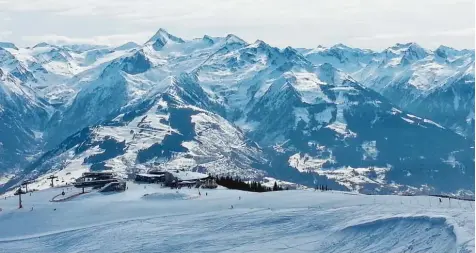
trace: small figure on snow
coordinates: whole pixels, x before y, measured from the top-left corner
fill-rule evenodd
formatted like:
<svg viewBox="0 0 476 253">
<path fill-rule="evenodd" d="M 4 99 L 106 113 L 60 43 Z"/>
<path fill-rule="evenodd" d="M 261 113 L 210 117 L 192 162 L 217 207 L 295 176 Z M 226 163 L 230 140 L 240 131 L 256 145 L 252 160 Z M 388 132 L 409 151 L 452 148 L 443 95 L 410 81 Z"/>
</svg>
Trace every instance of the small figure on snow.
<svg viewBox="0 0 476 253">
<path fill-rule="evenodd" d="M 206 191 L 206 196 L 208 196 L 208 193 Z"/>
<path fill-rule="evenodd" d="M 439 197 L 439 202 L 442 203 L 441 197 L 440 199 Z"/>
<path fill-rule="evenodd" d="M 241 196 L 239 196 L 239 200 L 241 200 Z"/>
<path fill-rule="evenodd" d="M 233 205 L 231 205 L 231 209 L 233 209 Z"/>
</svg>

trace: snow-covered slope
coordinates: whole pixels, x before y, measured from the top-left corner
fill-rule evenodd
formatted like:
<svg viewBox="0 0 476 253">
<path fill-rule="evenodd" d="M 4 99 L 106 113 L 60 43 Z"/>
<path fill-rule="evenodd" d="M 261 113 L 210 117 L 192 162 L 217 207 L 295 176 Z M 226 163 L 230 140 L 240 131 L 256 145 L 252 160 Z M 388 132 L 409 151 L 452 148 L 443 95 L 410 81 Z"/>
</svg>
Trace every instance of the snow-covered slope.
<svg viewBox="0 0 476 253">
<path fill-rule="evenodd" d="M 22 196 L 24 209 L 17 209 L 17 196 L 0 200 L 0 227 L 9 229 L 0 229 L 0 248 L 6 252 L 33 252 L 37 253 L 60 252 L 247 252 L 255 251 L 266 252 L 382 252 L 418 252 L 445 253 L 450 252 L 467 253 L 474 252 L 474 202 L 443 199 L 442 203 L 435 197 L 419 196 L 415 197 L 399 196 L 370 196 L 337 192 L 323 192 L 310 190 L 253 193 L 222 189 L 201 191 L 199 196 L 197 189 L 174 189 L 160 188 L 156 185 L 136 185 L 129 182 L 126 192 L 114 194 L 88 193 L 65 202 L 49 202 L 54 196 L 61 193 L 62 189 L 51 189 Z M 68 197 L 79 191 L 74 189 L 65 191 Z"/>
<path fill-rule="evenodd" d="M 376 192 L 443 192 L 474 191 L 474 161 L 473 144 L 439 123 L 418 115 L 409 114 L 357 80 L 363 69 L 371 68 L 382 54 L 338 45 L 329 49 L 311 50 L 273 47 L 260 40 L 250 44 L 231 34 L 224 37 L 205 37 L 189 40 L 180 39 L 161 29 L 143 45 L 128 44 L 118 48 L 56 46 L 43 43 L 28 49 L 3 49 L 7 72 L 31 61 L 45 67 L 46 74 L 30 71 L 36 81 L 25 75 L 25 80 L 18 83 L 30 87 L 34 98 L 42 101 L 51 113 L 41 131 L 45 144 L 43 155 L 6 184 L 5 189 L 27 178 L 41 177 L 48 173 L 76 174 L 86 170 L 99 170 L 107 168 L 126 174 L 137 170 L 160 166 L 166 169 L 182 168 L 260 179 L 266 175 L 282 180 L 309 185 L 324 181 L 335 188 Z M 392 69 L 393 64 L 407 66 L 424 60 L 435 54 L 412 44 L 400 44 L 388 50 L 386 68 Z M 446 49 L 448 57 L 459 66 L 457 52 Z M 449 93 L 455 85 L 442 85 Z M 42 76 L 51 81 L 40 86 Z M 465 78 L 470 81 L 472 70 Z M 455 72 L 453 80 L 460 80 Z"/>
</svg>

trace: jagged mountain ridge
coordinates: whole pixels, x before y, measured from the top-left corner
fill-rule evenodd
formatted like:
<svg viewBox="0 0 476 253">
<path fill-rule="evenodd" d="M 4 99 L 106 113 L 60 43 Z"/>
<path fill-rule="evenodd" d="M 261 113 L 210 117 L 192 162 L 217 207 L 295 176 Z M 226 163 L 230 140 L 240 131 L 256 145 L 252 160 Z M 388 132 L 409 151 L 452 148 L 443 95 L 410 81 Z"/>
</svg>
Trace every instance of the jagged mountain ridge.
<svg viewBox="0 0 476 253">
<path fill-rule="evenodd" d="M 311 185 L 317 180 L 345 188 L 363 191 L 397 192 L 406 191 L 440 191 L 453 192 L 471 189 L 474 167 L 469 142 L 433 121 L 407 114 L 329 63 L 313 64 L 303 51 L 291 48 L 279 49 L 260 41 L 250 44 L 233 35 L 222 38 L 205 36 L 201 38 L 187 41 L 174 36 L 162 29 L 141 47 L 134 46 L 119 52 L 109 48 L 87 62 L 75 63 L 85 69 L 65 81 L 36 90 L 36 95 L 51 103 L 47 106 L 54 109 L 44 130 L 44 141 L 50 151 L 28 166 L 8 185 L 12 185 L 25 177 L 37 177 L 51 172 L 60 173 L 111 168 L 126 174 L 134 170 L 160 166 L 168 169 L 180 167 L 258 178 L 266 174 Z M 61 99 L 57 99 L 58 93 L 51 94 L 52 90 L 68 90 Z M 69 60 L 84 59 L 71 50 Z M 443 184 L 440 178 L 451 178 L 456 184 Z M 81 53 L 85 55 L 103 49 L 93 48 Z M 370 52 L 363 50 L 349 55 L 364 55 Z M 424 53 L 407 55 L 410 60 Z M 50 101 L 63 101 L 54 106 Z"/>
</svg>

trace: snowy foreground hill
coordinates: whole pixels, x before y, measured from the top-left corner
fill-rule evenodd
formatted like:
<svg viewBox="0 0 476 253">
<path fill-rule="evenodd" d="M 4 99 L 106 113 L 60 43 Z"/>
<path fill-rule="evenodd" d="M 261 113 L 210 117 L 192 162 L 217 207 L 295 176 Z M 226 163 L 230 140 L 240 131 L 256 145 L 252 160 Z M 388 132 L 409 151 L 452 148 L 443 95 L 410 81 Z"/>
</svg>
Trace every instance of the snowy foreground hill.
<svg viewBox="0 0 476 253">
<path fill-rule="evenodd" d="M 24 49 L 8 43 L 0 43 L 0 192 L 10 190 L 27 178 L 44 184 L 46 176 L 56 174 L 60 185 L 71 182 L 84 171 L 112 170 L 124 176 L 153 168 L 190 170 L 259 180 L 266 176 L 306 185 L 325 184 L 335 189 L 380 193 L 436 193 L 474 195 L 474 91 L 474 52 L 443 47 L 435 51 L 426 50 L 413 43 L 396 45 L 380 52 L 350 48 L 342 45 L 312 49 L 277 48 L 259 40 L 249 43 L 232 34 L 222 37 L 205 37 L 188 40 L 176 37 L 161 29 L 144 44 L 130 43 L 117 47 L 82 45 L 53 45 L 44 42 Z"/>
<path fill-rule="evenodd" d="M 17 209 L 17 196 L 0 200 L 0 248 L 0 252 L 44 253 L 51 252 L 211 252 L 318 252 L 328 253 L 363 252 L 385 253 L 418 252 L 445 253 L 454 252 L 467 253 L 474 252 L 475 239 L 474 202 L 445 199 L 440 203 L 437 197 L 415 197 L 353 194 L 342 192 L 323 192 L 311 190 L 296 190 L 262 193 L 254 193 L 223 189 L 202 191 L 199 196 L 197 189 L 182 189 L 178 191 L 153 185 L 141 185 L 129 184 L 129 189 L 121 193 L 111 194 L 89 193 L 65 202 L 48 202 L 51 198 L 61 192 L 60 188 L 49 189 L 23 196 L 24 209 Z M 66 190 L 69 196 L 75 190 Z"/>
</svg>

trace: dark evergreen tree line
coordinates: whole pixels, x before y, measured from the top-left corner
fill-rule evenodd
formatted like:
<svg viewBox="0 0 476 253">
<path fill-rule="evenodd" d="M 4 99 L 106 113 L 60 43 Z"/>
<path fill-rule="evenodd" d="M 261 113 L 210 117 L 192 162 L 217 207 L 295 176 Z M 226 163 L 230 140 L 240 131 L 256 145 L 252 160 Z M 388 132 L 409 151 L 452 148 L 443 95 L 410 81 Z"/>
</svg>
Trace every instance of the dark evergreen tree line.
<svg viewBox="0 0 476 253">
<path fill-rule="evenodd" d="M 256 192 L 257 192 L 279 191 L 284 189 L 280 186 L 278 186 L 276 182 L 272 188 L 264 186 L 259 182 L 254 181 L 248 182 L 250 183 L 242 181 L 240 178 L 234 178 L 230 176 L 225 176 L 227 177 L 220 176 L 222 177 L 214 177 L 216 180 L 217 184 L 230 189 L 234 189 L 238 190 Z"/>
<path fill-rule="evenodd" d="M 326 186 L 328 185 L 317 185 L 315 186 L 315 190 L 317 190 L 325 191 L 332 190 Z"/>
</svg>

